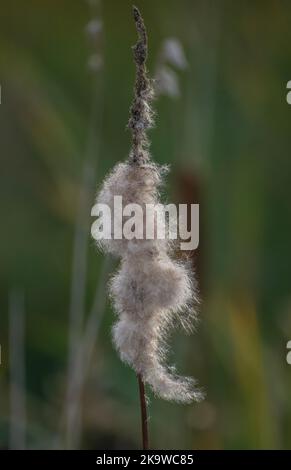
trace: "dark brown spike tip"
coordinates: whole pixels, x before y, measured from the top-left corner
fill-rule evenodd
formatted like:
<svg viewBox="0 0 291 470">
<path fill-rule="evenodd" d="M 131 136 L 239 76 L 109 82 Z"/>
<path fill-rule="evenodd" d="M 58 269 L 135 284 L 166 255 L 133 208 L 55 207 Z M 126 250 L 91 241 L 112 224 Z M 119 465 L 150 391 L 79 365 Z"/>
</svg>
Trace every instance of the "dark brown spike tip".
<svg viewBox="0 0 291 470">
<path fill-rule="evenodd" d="M 138 9 L 135 5 L 132 6 L 133 12 L 133 13 L 135 21 L 137 21 L 139 17 L 141 17 L 140 13 Z"/>
<path fill-rule="evenodd" d="M 132 147 L 129 159 L 131 163 L 142 165 L 148 161 L 150 157 L 148 149 L 149 145 L 149 141 L 147 137 L 147 130 L 153 126 L 153 115 L 150 104 L 153 96 L 152 83 L 148 77 L 145 63 L 147 58 L 148 46 L 146 29 L 141 15 L 137 7 L 133 6 L 133 15 L 138 35 L 138 41 L 133 47 L 134 60 L 136 67 L 136 79 L 134 89 L 134 99 L 130 111 L 130 118 L 128 123 L 128 127 L 132 133 Z"/>
<path fill-rule="evenodd" d="M 146 60 L 147 56 L 147 35 L 146 30 L 143 19 L 138 8 L 135 6 L 133 6 L 133 15 L 136 26 L 137 31 L 139 36 L 139 40 L 137 44 L 133 47 L 134 53 L 134 58 L 136 63 L 140 65 L 144 64 Z"/>
</svg>

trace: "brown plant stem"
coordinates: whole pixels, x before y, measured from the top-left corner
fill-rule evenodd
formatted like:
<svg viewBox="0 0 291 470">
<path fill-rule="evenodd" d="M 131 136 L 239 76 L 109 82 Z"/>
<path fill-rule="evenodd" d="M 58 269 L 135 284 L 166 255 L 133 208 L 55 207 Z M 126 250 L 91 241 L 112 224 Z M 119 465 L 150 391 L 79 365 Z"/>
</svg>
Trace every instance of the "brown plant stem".
<svg viewBox="0 0 291 470">
<path fill-rule="evenodd" d="M 152 111 L 150 105 L 153 95 L 152 83 L 147 74 L 146 63 L 148 52 L 148 41 L 146 29 L 143 19 L 137 7 L 133 6 L 133 16 L 138 35 L 138 40 L 133 49 L 134 60 L 136 68 L 136 77 L 134 89 L 134 98 L 130 110 L 130 118 L 128 123 L 128 127 L 131 131 L 132 135 L 132 147 L 129 159 L 131 164 L 143 165 L 149 161 L 149 153 L 148 151 L 149 143 L 147 136 L 147 129 L 151 128 L 153 124 L 152 115 Z M 143 450 L 149 449 L 148 425 L 147 408 L 144 383 L 141 374 L 137 374 L 139 389 L 141 416 L 142 440 Z"/>
<path fill-rule="evenodd" d="M 139 387 L 140 405 L 141 413 L 142 435 L 142 438 L 143 450 L 148 450 L 149 448 L 148 421 L 147 410 L 147 406 L 145 392 L 145 388 L 144 383 L 140 374 L 137 374 L 138 381 Z"/>
</svg>

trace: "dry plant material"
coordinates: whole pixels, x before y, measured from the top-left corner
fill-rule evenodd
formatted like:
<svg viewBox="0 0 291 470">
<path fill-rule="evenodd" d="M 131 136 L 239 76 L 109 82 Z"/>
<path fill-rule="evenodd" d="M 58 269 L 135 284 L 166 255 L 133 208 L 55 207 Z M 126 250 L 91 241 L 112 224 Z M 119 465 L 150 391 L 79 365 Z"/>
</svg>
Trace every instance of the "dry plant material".
<svg viewBox="0 0 291 470">
<path fill-rule="evenodd" d="M 165 363 L 167 332 L 178 323 L 187 331 L 191 331 L 193 322 L 196 316 L 194 307 L 197 302 L 195 283 L 185 263 L 173 259 L 171 241 L 158 239 L 122 239 L 101 240 L 99 244 L 104 250 L 121 257 L 121 265 L 110 283 L 110 292 L 118 318 L 113 330 L 113 340 L 122 360 L 131 366 L 142 380 L 150 385 L 155 394 L 167 400 L 187 403 L 193 400 L 200 401 L 203 397 L 202 392 L 196 388 L 193 378 L 177 376 L 173 367 L 169 368 Z M 146 66 L 147 52 L 147 33 L 139 10 L 134 6 L 133 11 L 139 39 L 133 49 L 136 68 L 136 81 L 128 126 L 132 133 L 132 147 L 128 160 L 123 163 L 118 163 L 106 179 L 97 198 L 97 203 L 108 204 L 113 214 L 114 196 L 122 196 L 123 206 L 133 202 L 145 209 L 145 204 L 155 204 L 160 203 L 159 191 L 168 168 L 153 163 L 150 157 L 147 130 L 153 126 L 153 116 L 151 105 L 153 94 L 152 81 L 148 78 Z"/>
</svg>

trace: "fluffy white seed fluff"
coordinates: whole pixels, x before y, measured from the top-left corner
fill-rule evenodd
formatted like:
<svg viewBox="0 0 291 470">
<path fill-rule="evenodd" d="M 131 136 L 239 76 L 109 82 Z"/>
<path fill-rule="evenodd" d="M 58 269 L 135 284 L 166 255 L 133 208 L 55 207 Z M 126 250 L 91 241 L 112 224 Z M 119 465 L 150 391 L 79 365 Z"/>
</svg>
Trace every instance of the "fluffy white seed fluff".
<svg viewBox="0 0 291 470">
<path fill-rule="evenodd" d="M 202 399 L 202 393 L 196 389 L 193 379 L 177 376 L 174 371 L 165 365 L 166 347 L 165 342 L 169 328 L 178 322 L 186 330 L 190 330 L 195 316 L 193 303 L 197 300 L 194 286 L 187 268 L 184 264 L 171 259 L 171 248 L 169 240 L 152 240 L 140 239 L 104 240 L 100 242 L 104 250 L 121 257 L 121 266 L 110 282 L 110 291 L 118 318 L 113 331 L 113 340 L 122 360 L 130 365 L 152 388 L 155 393 L 165 399 L 181 402 L 188 402 Z M 114 196 L 122 196 L 124 204 L 137 203 L 143 206 L 147 203 L 155 203 L 159 201 L 158 190 L 161 183 L 164 168 L 150 163 L 139 165 L 128 163 L 119 163 L 105 181 L 97 199 L 98 203 L 108 204 L 113 209 Z"/>
</svg>

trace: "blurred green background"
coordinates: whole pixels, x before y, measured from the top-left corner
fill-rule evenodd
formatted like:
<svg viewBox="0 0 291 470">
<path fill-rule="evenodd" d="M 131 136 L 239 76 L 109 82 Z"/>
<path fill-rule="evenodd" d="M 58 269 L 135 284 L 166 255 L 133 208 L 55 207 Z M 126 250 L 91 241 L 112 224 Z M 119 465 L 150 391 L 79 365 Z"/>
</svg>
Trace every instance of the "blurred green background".
<svg viewBox="0 0 291 470">
<path fill-rule="evenodd" d="M 90 212 L 96 190 L 110 167 L 128 156 L 131 135 L 125 131 L 135 74 L 131 48 L 137 39 L 129 1 L 42 0 L 1 1 L 0 34 L 0 71 L 1 93 L 0 118 L 1 159 L 0 188 L 1 237 L 0 252 L 0 332 L 1 354 L 0 379 L 0 448 L 55 448 L 115 449 L 140 447 L 140 421 L 137 383 L 134 373 L 119 360 L 110 340 L 114 314 L 106 297 L 106 280 L 117 264 L 98 253 L 90 236 Z M 151 75 L 160 77 L 160 91 L 155 102 L 156 127 L 151 133 L 153 158 L 160 163 L 170 163 L 172 169 L 165 191 L 167 200 L 200 204 L 200 247 L 193 255 L 201 293 L 201 319 L 197 333 L 189 337 L 174 332 L 169 362 L 175 363 L 179 372 L 194 375 L 208 393 L 204 403 L 182 406 L 158 400 L 149 393 L 151 447 L 162 449 L 234 449 L 289 448 L 291 440 L 291 369 L 286 360 L 286 344 L 291 337 L 290 188 L 291 108 L 286 101 L 286 84 L 291 78 L 291 9 L 288 1 L 136 0 L 147 25 L 150 46 L 149 67 Z"/>
</svg>

